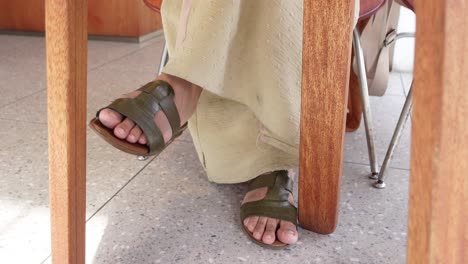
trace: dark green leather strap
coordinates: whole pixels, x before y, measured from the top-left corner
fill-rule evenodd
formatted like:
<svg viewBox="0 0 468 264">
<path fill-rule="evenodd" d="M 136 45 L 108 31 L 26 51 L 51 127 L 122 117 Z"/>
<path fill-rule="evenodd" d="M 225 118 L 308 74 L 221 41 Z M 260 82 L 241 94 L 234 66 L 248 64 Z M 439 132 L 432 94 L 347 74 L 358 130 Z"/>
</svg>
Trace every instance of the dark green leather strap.
<svg viewBox="0 0 468 264">
<path fill-rule="evenodd" d="M 154 116 L 157 111 L 160 111 L 160 108 L 158 104 L 150 104 L 151 101 L 144 99 L 150 95 L 145 94 L 138 99 L 137 98 L 131 99 L 118 99 L 107 107 L 118 112 L 134 121 L 141 129 L 146 136 L 148 142 L 149 152 L 148 154 L 152 154 L 162 150 L 165 146 L 164 138 L 160 130 L 154 122 Z"/>
<path fill-rule="evenodd" d="M 157 153 L 163 150 L 166 145 L 162 134 L 160 130 L 154 122 L 154 117 L 158 111 L 162 110 L 165 114 L 171 126 L 173 138 L 179 134 L 180 126 L 180 119 L 174 100 L 174 92 L 172 88 L 167 82 L 161 81 L 156 81 L 148 83 L 139 89 L 138 90 L 142 92 L 134 98 L 124 98 L 118 99 L 105 108 L 108 108 L 118 112 L 134 121 L 142 130 L 148 140 L 149 154 L 150 155 Z M 97 112 L 97 117 L 98 117 L 102 109 Z"/>
<path fill-rule="evenodd" d="M 160 80 L 149 83 L 138 90 L 151 94 L 156 100 L 165 114 L 171 126 L 172 132 L 175 135 L 180 128 L 180 123 L 181 123 L 177 108 L 174 102 L 174 92 L 168 83 Z"/>
<path fill-rule="evenodd" d="M 272 187 L 277 183 L 282 186 L 287 190 L 292 193 L 293 189 L 293 183 L 292 179 L 288 176 L 288 172 L 286 170 L 282 170 L 280 171 L 276 171 L 261 175 L 254 179 L 249 182 L 249 191 L 263 187 Z"/>
<path fill-rule="evenodd" d="M 241 219 L 243 220 L 250 216 L 262 216 L 289 221 L 297 225 L 297 208 L 289 203 L 288 198 L 290 193 L 292 193 L 293 185 L 293 181 L 288 176 L 288 171 L 276 171 L 267 174 L 261 175 L 256 178 L 249 183 L 249 191 L 252 190 L 263 187 L 268 187 L 267 193 L 264 199 L 257 201 L 244 203 L 241 207 Z"/>
</svg>

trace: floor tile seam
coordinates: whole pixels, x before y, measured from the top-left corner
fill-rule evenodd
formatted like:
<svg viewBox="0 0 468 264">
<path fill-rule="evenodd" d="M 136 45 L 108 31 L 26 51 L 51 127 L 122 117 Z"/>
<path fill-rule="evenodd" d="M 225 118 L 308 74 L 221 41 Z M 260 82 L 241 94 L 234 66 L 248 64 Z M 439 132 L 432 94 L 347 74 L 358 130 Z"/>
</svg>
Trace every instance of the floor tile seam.
<svg viewBox="0 0 468 264">
<path fill-rule="evenodd" d="M 140 175 L 142 171 L 148 167 L 149 165 L 156 157 L 154 157 L 150 160 L 139 170 L 121 187 L 107 200 L 99 207 L 96 210 L 93 214 L 86 219 L 86 224 L 96 215 L 108 204 L 127 186 L 139 175 Z M 50 254 L 41 262 L 40 263 L 42 264 L 46 262 L 51 256 L 51 254 Z"/>
<path fill-rule="evenodd" d="M 109 203 L 121 192 L 139 175 L 147 168 L 156 157 L 153 157 L 143 165 L 144 166 L 140 169 L 124 184 L 105 202 L 99 207 L 96 210 L 93 214 L 86 219 L 86 223 L 88 222 L 96 215 Z"/>
<path fill-rule="evenodd" d="M 149 161 L 131 178 L 105 202 L 86 220 L 86 224 L 87 223 L 109 203 L 129 184 L 150 164 L 156 157 L 154 157 Z M 366 164 L 353 162 L 345 161 L 343 162 L 346 163 L 360 165 L 368 165 Z M 50 254 L 41 262 L 40 263 L 42 264 L 46 262 L 51 256 Z M 404 170 L 409 171 L 406 169 L 398 168 L 394 167 L 390 167 L 394 169 Z M 179 141 L 187 143 L 192 143 L 185 140 L 179 140 Z"/>
<path fill-rule="evenodd" d="M 126 53 L 125 53 L 118 57 L 116 57 L 108 61 L 102 63 L 96 66 L 92 67 L 88 69 L 88 72 L 91 72 L 99 69 L 109 64 L 125 58 L 130 56 L 138 52 L 146 49 L 153 46 L 153 45 L 160 44 L 160 41 L 157 41 L 157 42 L 150 44 L 147 46 L 143 47 L 139 47 Z"/>
<path fill-rule="evenodd" d="M 0 120 L 9 121 L 19 122 L 23 123 L 27 123 L 37 125 L 42 125 L 47 126 L 47 122 L 38 122 L 26 120 L 16 119 L 4 118 L 0 117 Z"/>
<path fill-rule="evenodd" d="M 47 88 L 43 88 L 45 89 L 41 89 L 30 94 L 24 96 L 15 100 L 15 101 L 0 106 L 0 110 L 9 106 L 20 102 L 24 100 L 29 98 L 30 97 L 38 94 L 42 92 L 47 90 Z"/>
<path fill-rule="evenodd" d="M 145 49 L 157 44 L 160 44 L 159 41 L 144 47 L 138 48 L 122 55 L 122 56 L 117 57 L 110 60 L 101 64 L 88 69 L 87 73 L 89 73 L 96 70 L 101 68 L 111 63 L 127 57 L 137 52 Z M 27 95 L 24 96 L 15 100 L 15 101 L 8 103 L 4 105 L 0 105 L 0 109 L 6 108 L 6 107 L 24 100 L 39 93 L 47 90 L 47 88 L 44 88 Z"/>
<path fill-rule="evenodd" d="M 347 160 L 343 161 L 343 163 L 350 164 L 366 166 L 369 166 L 369 164 L 359 162 L 347 161 L 345 161 Z M 408 171 L 409 173 L 410 169 L 398 167 L 393 166 L 389 166 L 390 169 L 395 169 L 397 170 Z"/>
</svg>

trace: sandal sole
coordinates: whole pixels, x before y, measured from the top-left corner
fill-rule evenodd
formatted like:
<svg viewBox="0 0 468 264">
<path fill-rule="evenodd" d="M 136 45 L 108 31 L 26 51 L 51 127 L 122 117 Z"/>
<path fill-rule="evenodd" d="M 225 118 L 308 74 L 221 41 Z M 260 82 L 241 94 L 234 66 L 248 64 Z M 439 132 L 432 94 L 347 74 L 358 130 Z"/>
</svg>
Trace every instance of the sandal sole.
<svg viewBox="0 0 468 264">
<path fill-rule="evenodd" d="M 183 133 L 187 127 L 187 124 L 181 127 L 178 134 L 173 137 L 169 142 L 167 142 L 165 146 L 159 153 L 149 154 L 149 150 L 148 146 L 136 143 L 131 143 L 125 140 L 118 138 L 114 135 L 113 130 L 105 126 L 100 122 L 98 118 L 94 118 L 89 122 L 89 127 L 99 135 L 103 139 L 114 147 L 126 153 L 139 156 L 156 156 L 160 153 L 177 138 Z"/>
</svg>

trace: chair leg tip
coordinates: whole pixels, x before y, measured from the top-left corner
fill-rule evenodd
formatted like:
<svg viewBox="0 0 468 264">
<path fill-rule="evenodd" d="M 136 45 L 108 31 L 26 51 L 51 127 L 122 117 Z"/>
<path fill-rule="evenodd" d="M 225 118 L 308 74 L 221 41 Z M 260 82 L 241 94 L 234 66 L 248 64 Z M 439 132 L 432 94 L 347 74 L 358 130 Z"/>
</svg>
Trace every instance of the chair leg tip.
<svg viewBox="0 0 468 264">
<path fill-rule="evenodd" d="M 373 172 L 367 177 L 370 179 L 374 180 L 378 180 L 378 176 L 380 174 L 377 172 Z"/>
<path fill-rule="evenodd" d="M 378 180 L 373 183 L 373 187 L 377 188 L 378 189 L 382 189 L 386 188 L 386 184 L 385 182 L 381 180 Z"/>
<path fill-rule="evenodd" d="M 142 161 L 144 161 L 148 159 L 148 157 L 146 156 L 137 156 L 137 160 Z"/>
</svg>

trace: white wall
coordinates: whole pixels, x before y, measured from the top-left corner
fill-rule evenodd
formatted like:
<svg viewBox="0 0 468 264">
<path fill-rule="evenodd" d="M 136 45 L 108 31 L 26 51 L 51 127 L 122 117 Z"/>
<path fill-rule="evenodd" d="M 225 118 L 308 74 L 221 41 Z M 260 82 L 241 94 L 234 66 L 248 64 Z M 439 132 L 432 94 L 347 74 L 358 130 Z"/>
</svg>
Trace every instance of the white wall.
<svg viewBox="0 0 468 264">
<path fill-rule="evenodd" d="M 406 72 L 413 72 L 414 54 L 414 38 L 399 39 L 396 44 L 393 65 L 393 71 Z M 399 23 L 398 28 L 398 32 L 415 32 L 416 28 L 415 14 L 411 11 L 407 9 L 402 7 L 401 10 Z"/>
</svg>

